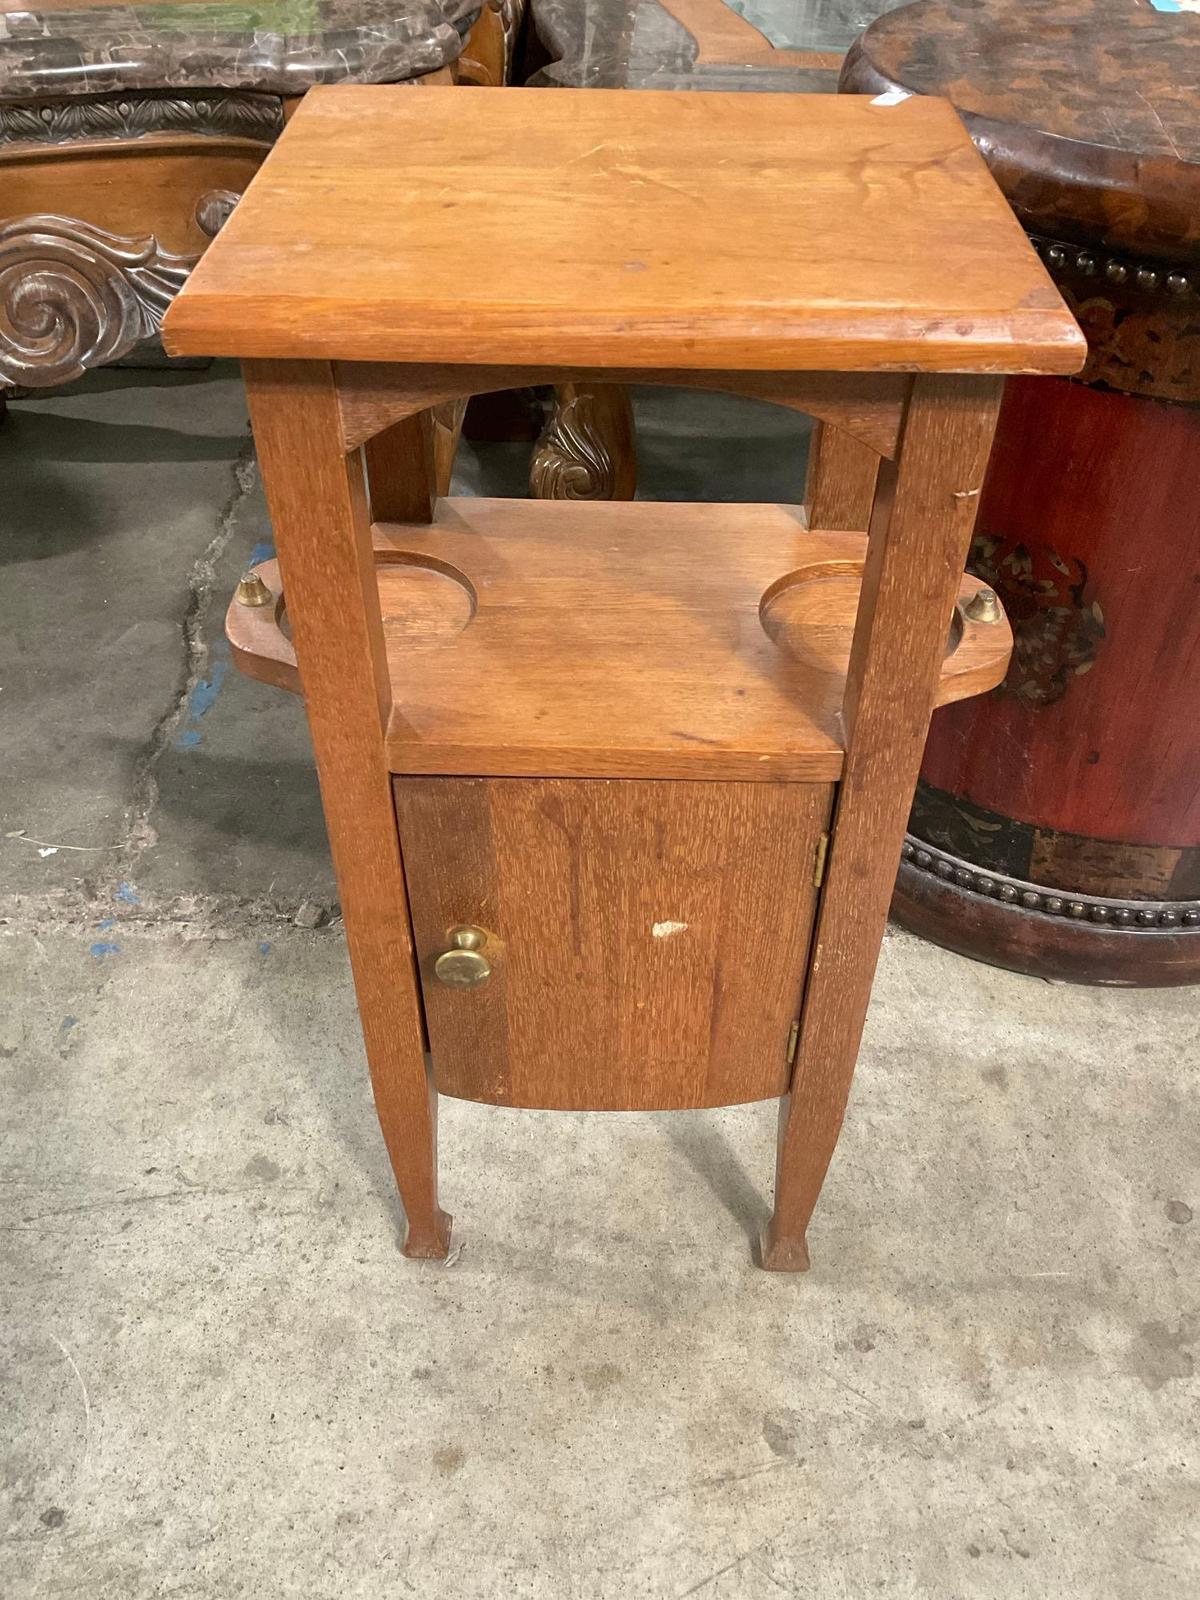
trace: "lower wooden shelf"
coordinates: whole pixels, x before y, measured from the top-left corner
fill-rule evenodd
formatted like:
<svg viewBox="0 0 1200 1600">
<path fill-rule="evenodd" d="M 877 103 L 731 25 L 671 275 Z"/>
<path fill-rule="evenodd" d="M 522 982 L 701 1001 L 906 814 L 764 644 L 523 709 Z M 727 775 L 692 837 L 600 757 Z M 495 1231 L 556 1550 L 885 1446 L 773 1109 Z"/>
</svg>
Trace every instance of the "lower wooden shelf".
<svg viewBox="0 0 1200 1600">
<path fill-rule="evenodd" d="M 806 530 L 799 508 L 781 505 L 524 501 L 464 497 L 441 500 L 430 524 L 376 524 L 374 531 L 381 612 L 393 693 L 387 736 L 388 766 L 397 774 L 829 781 L 842 775 L 841 702 L 866 548 L 865 534 Z M 982 584 L 965 576 L 949 635 L 938 705 L 993 688 L 1004 676 L 1012 645 L 1007 621 L 970 622 L 963 609 Z M 271 605 L 230 607 L 226 629 L 238 664 L 251 675 L 298 689 L 299 679 L 273 563 L 257 569 L 274 594 Z"/>
</svg>

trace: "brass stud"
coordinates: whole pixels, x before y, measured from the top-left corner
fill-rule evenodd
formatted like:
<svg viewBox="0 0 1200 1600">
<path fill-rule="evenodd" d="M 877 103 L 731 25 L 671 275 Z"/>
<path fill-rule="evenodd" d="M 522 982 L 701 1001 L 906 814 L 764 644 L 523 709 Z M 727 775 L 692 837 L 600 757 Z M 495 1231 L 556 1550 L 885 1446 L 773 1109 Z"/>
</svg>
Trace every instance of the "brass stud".
<svg viewBox="0 0 1200 1600">
<path fill-rule="evenodd" d="M 254 608 L 262 607 L 272 603 L 274 596 L 272 591 L 257 572 L 251 571 L 244 575 L 238 583 L 235 595 L 238 604 Z"/>
<path fill-rule="evenodd" d="M 1189 285 L 1188 279 L 1183 273 L 1173 272 L 1166 277 L 1166 287 L 1172 294 L 1182 294 L 1188 289 Z"/>
<path fill-rule="evenodd" d="M 1004 616 L 995 590 L 985 587 L 978 590 L 974 596 L 963 605 L 963 614 L 969 621 L 984 624 L 992 624 L 1000 622 Z"/>
<path fill-rule="evenodd" d="M 1159 274 L 1153 269 L 1142 267 L 1136 271 L 1136 282 L 1138 287 L 1146 291 L 1151 291 L 1157 288 L 1159 281 Z"/>
<path fill-rule="evenodd" d="M 1125 265 L 1116 260 L 1111 260 L 1106 264 L 1105 275 L 1112 283 L 1123 283 L 1128 275 L 1128 270 Z"/>
</svg>

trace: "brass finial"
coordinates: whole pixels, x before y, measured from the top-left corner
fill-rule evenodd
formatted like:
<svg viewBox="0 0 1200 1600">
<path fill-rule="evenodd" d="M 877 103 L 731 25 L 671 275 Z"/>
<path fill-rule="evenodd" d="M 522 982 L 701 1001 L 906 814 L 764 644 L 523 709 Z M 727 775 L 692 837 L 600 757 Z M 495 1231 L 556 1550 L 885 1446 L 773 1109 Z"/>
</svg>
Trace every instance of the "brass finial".
<svg viewBox="0 0 1200 1600">
<path fill-rule="evenodd" d="M 249 607 L 260 607 L 270 604 L 274 598 L 272 591 L 257 572 L 251 570 L 243 576 L 237 586 L 235 597 L 239 604 Z"/>
<path fill-rule="evenodd" d="M 974 596 L 967 602 L 963 609 L 964 616 L 972 622 L 990 624 L 996 623 L 1002 620 L 1003 612 L 995 591 L 990 588 L 985 587 L 978 590 Z"/>
</svg>

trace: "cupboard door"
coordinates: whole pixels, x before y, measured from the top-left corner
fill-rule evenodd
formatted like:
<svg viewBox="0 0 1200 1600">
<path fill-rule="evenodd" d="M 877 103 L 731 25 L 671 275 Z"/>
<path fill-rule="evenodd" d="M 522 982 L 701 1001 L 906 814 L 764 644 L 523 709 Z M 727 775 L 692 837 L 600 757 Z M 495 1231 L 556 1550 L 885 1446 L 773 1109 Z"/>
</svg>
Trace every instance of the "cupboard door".
<svg viewBox="0 0 1200 1600">
<path fill-rule="evenodd" d="M 400 777 L 395 780 L 396 804 L 437 1089 L 449 1095 L 505 1105 L 571 1109 L 660 1109 L 719 1105 L 778 1096 L 788 1088 L 788 1035 L 799 1012 L 815 908 L 814 861 L 831 811 L 832 785 L 795 783 Z"/>
</svg>

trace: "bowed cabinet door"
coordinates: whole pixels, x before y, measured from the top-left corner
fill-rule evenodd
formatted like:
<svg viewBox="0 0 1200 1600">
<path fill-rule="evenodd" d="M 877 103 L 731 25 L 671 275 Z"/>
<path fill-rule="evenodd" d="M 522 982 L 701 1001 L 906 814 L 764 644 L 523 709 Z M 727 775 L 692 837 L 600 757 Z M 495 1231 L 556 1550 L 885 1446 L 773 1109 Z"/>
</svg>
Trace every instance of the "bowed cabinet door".
<svg viewBox="0 0 1200 1600">
<path fill-rule="evenodd" d="M 814 870 L 830 814 L 834 786 L 820 783 L 400 777 L 393 784 L 437 1089 L 444 1094 L 503 1105 L 571 1109 L 665 1109 L 729 1104 L 778 1096 L 788 1089 L 789 1037 L 802 997 L 817 896 Z"/>
</svg>

